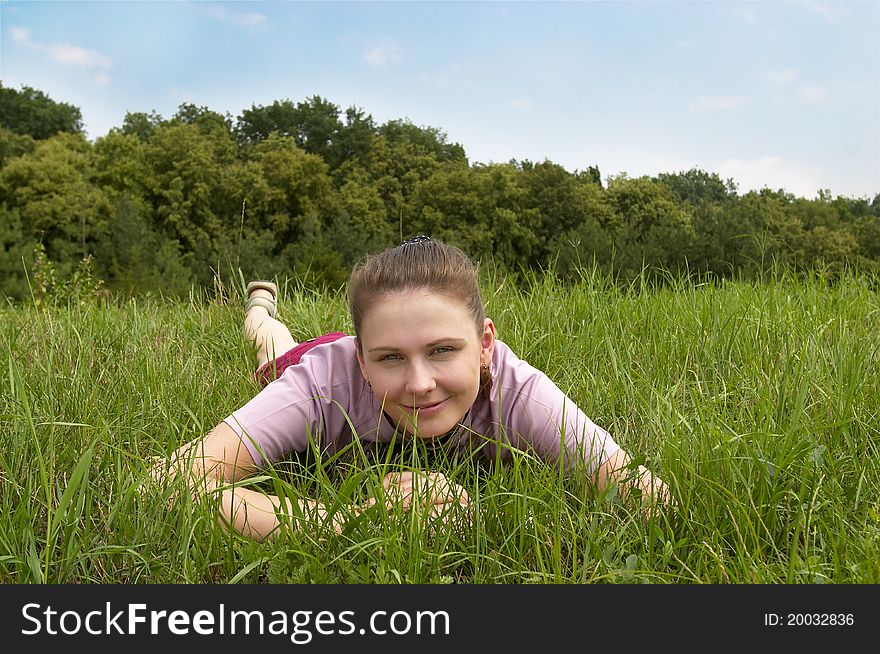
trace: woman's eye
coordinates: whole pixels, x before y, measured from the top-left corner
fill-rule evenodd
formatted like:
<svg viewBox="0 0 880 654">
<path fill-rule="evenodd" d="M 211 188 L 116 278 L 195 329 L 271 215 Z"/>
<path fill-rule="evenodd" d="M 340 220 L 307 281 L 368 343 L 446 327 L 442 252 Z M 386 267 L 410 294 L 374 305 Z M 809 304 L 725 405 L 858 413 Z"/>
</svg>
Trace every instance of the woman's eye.
<svg viewBox="0 0 880 654">
<path fill-rule="evenodd" d="M 444 347 L 439 347 L 434 349 L 433 352 L 435 354 L 445 354 L 453 351 L 453 349 L 454 348 L 442 346 Z"/>
<path fill-rule="evenodd" d="M 397 360 L 401 357 L 400 356 L 396 354 L 387 354 L 382 356 L 379 360 L 382 361 L 392 361 Z"/>
</svg>

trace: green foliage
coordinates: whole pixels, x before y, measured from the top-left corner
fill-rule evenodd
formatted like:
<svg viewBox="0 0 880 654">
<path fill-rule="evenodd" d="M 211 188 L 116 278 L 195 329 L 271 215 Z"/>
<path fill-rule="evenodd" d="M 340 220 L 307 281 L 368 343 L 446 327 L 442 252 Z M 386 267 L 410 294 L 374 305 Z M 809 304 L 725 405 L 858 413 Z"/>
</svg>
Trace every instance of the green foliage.
<svg viewBox="0 0 880 654">
<path fill-rule="evenodd" d="M 52 261 L 47 256 L 43 243 L 38 243 L 34 249 L 31 271 L 32 279 L 32 295 L 34 306 L 39 309 L 46 309 L 52 305 L 69 306 L 74 305 L 84 306 L 97 304 L 106 294 L 103 280 L 97 277 L 93 269 L 94 259 L 90 254 L 79 261 L 75 269 L 68 279 L 60 278 Z"/>
<path fill-rule="evenodd" d="M 614 265 L 628 278 L 634 278 L 644 266 L 649 266 L 677 272 L 686 269 L 687 256 L 695 239 L 695 234 L 691 214 L 684 206 L 677 204 L 666 187 L 653 179 L 643 177 L 636 179 L 620 178 L 612 180 L 608 187 L 609 202 L 621 220 L 612 232 L 615 255 Z"/>
<path fill-rule="evenodd" d="M 522 183 L 525 188 L 524 198 L 525 206 L 538 214 L 535 232 L 537 239 L 536 250 L 531 261 L 532 267 L 553 265 L 558 274 L 568 277 L 576 276 L 580 266 L 594 263 L 608 270 L 612 261 L 612 233 L 620 219 L 608 201 L 608 196 L 597 179 L 598 169 L 585 175 L 572 175 L 556 164 L 546 161 L 541 163 L 522 166 Z"/>
<path fill-rule="evenodd" d="M 110 288 L 128 294 L 156 292 L 183 296 L 193 285 L 207 290 L 234 270 L 253 278 L 292 274 L 314 286 L 338 287 L 358 258 L 421 232 L 455 243 L 493 270 L 510 273 L 548 269 L 571 281 L 593 264 L 624 283 L 640 280 L 665 283 L 668 274 L 698 274 L 706 278 L 761 278 L 780 265 L 804 274 L 814 269 L 836 274 L 853 265 L 865 270 L 880 269 L 880 199 L 833 198 L 824 190 L 812 201 L 769 189 L 738 196 L 734 181 L 700 169 L 632 179 L 623 174 L 603 185 L 597 165 L 573 174 L 552 161 L 470 165 L 461 145 L 449 142 L 443 130 L 400 119 L 379 124 L 354 105 L 344 111 L 322 96 L 250 107 L 235 119 L 194 104 L 182 104 L 168 121 L 156 113 L 126 113 L 122 125 L 90 144 L 78 130 L 78 109 L 55 103 L 34 89 L 0 89 L 0 102 L 6 102 L 16 125 L 0 123 L 0 283 L 7 298 L 27 298 L 24 272 L 38 241 L 63 278 L 68 278 L 88 254 Z"/>
<path fill-rule="evenodd" d="M 124 118 L 121 132 L 126 135 L 134 136 L 144 142 L 151 137 L 157 127 L 163 123 L 162 117 L 154 111 L 148 114 L 144 112 L 127 112 Z"/>
<path fill-rule="evenodd" d="M 698 206 L 702 204 L 720 204 L 736 196 L 736 187 L 733 180 L 722 181 L 717 174 L 707 172 L 693 167 L 690 171 L 670 174 L 662 173 L 657 176 L 658 181 L 668 187 L 677 202 L 681 204 L 688 203 L 692 206 Z"/>
<path fill-rule="evenodd" d="M 184 250 L 193 259 L 195 279 L 207 287 L 212 279 L 211 268 L 216 262 L 237 222 L 239 202 L 232 202 L 225 192 L 223 169 L 235 161 L 236 147 L 231 134 L 227 130 L 216 129 L 216 123 L 209 119 L 207 126 L 179 121 L 172 121 L 157 128 L 145 147 L 145 159 L 150 171 L 150 186 L 146 199 L 155 209 L 155 219 L 159 230 L 180 243 Z"/>
<path fill-rule="evenodd" d="M 412 202 L 413 219 L 406 224 L 410 233 L 425 233 L 457 245 L 477 259 L 495 258 L 499 264 L 510 269 L 527 268 L 535 255 L 538 242 L 535 234 L 540 217 L 537 211 L 523 208 L 524 193 L 513 166 L 483 166 L 469 167 L 460 162 L 442 164 L 431 176 L 417 185 L 415 197 Z"/>
<path fill-rule="evenodd" d="M 59 287 L 59 283 L 57 277 L 54 264 L 46 256 L 45 248 L 41 242 L 34 247 L 32 272 L 33 276 L 33 297 L 35 306 L 42 308 L 48 304 L 50 298 L 54 296 Z"/>
<path fill-rule="evenodd" d="M 268 107 L 252 105 L 251 109 L 244 110 L 238 118 L 235 130 L 239 142 L 245 145 L 255 145 L 275 134 L 293 139 L 297 146 L 307 152 L 321 157 L 332 170 L 346 161 L 360 159 L 368 151 L 375 128 L 372 117 L 364 114 L 363 110 L 353 106 L 346 109 L 344 125 L 340 118 L 340 108 L 317 95 L 295 104 L 289 100 L 277 101 Z"/>
<path fill-rule="evenodd" d="M 417 126 L 407 120 L 392 120 L 382 125 L 378 130 L 378 134 L 386 139 L 391 146 L 404 146 L 415 154 L 431 155 L 439 161 L 450 161 L 467 162 L 463 147 L 459 143 L 448 143 L 446 133 L 437 128 Z"/>
<path fill-rule="evenodd" d="M 69 104 L 55 102 L 42 92 L 24 85 L 19 91 L 0 85 L 0 126 L 18 134 L 30 136 L 37 140 L 46 139 L 60 132 L 77 133 L 82 132 L 82 118 L 80 109 Z"/>
<path fill-rule="evenodd" d="M 4 297 L 13 300 L 21 300 L 28 297 L 28 290 L 26 270 L 31 267 L 31 260 L 36 244 L 31 238 L 26 237 L 20 217 L 20 213 L 17 208 L 9 209 L 4 202 L 0 207 L 0 291 Z"/>
<path fill-rule="evenodd" d="M 172 297 L 185 297 L 194 282 L 189 265 L 189 257 L 182 252 L 179 242 L 158 232 L 144 214 L 141 205 L 125 194 L 115 200 L 109 225 L 109 235 L 97 249 L 96 258 L 110 289 L 124 295 L 147 293 Z"/>
<path fill-rule="evenodd" d="M 92 182 L 91 146 L 81 134 L 60 134 L 39 142 L 33 151 L 11 160 L 0 172 L 0 201 L 19 212 L 23 239 L 45 243 L 48 256 L 56 262 L 65 276 L 71 274 L 78 261 L 94 251 L 95 243 L 103 236 L 109 211 L 109 203 L 105 192 Z"/>
<path fill-rule="evenodd" d="M 32 152 L 35 146 L 35 140 L 30 136 L 26 134 L 18 134 L 4 127 L 0 127 L 0 169 L 4 166 L 11 160 L 24 154 Z"/>
<path fill-rule="evenodd" d="M 346 177 L 336 194 L 335 217 L 329 230 L 329 242 L 333 244 L 339 254 L 342 264 L 347 271 L 367 252 L 376 252 L 396 243 L 397 226 L 388 222 L 385 205 L 375 185 L 370 183 L 367 172 L 361 168 L 354 168 Z"/>
</svg>

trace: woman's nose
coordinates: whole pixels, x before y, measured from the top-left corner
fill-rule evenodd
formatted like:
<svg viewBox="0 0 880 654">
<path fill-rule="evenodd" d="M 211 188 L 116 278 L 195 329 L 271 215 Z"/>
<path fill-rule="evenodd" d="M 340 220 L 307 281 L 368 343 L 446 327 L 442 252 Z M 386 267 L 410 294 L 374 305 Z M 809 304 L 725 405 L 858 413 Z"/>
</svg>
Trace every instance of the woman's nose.
<svg viewBox="0 0 880 654">
<path fill-rule="evenodd" d="M 423 395 L 432 390 L 436 386 L 434 378 L 428 366 L 420 362 L 414 362 L 409 366 L 408 370 L 405 388 L 407 393 L 415 395 Z"/>
</svg>

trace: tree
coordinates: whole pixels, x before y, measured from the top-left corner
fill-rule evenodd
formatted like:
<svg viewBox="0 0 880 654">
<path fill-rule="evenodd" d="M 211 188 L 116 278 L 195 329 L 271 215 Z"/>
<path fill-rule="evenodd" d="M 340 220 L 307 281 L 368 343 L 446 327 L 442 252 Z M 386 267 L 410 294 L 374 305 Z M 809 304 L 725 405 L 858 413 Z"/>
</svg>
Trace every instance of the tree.
<svg viewBox="0 0 880 654">
<path fill-rule="evenodd" d="M 644 266 L 658 266 L 666 270 L 675 271 L 683 269 L 694 238 L 694 231 L 690 213 L 684 210 L 677 204 L 668 188 L 661 183 L 648 177 L 633 179 L 622 177 L 611 180 L 608 187 L 608 197 L 611 205 L 621 219 L 620 228 L 613 236 L 615 248 L 615 267 L 629 277 L 637 275 Z"/>
<path fill-rule="evenodd" d="M 123 125 L 120 131 L 122 134 L 134 136 L 142 141 L 146 141 L 152 136 L 155 131 L 164 121 L 160 115 L 154 111 L 148 114 L 143 112 L 127 112 L 124 118 Z"/>
<path fill-rule="evenodd" d="M 339 119 L 339 107 L 332 103 L 316 95 L 297 105 L 298 119 L 296 138 L 297 145 L 307 152 L 318 155 L 329 165 L 338 164 L 336 151 L 338 138 L 341 131 L 342 125 Z"/>
<path fill-rule="evenodd" d="M 27 297 L 28 293 L 27 279 L 25 273 L 25 268 L 31 268 L 32 256 L 36 242 L 33 237 L 25 234 L 18 208 L 9 209 L 4 202 L 0 207 L 0 291 L 0 295 L 15 299 L 22 299 Z"/>
<path fill-rule="evenodd" d="M 368 154 L 373 142 L 373 137 L 376 132 L 376 127 L 371 115 L 365 114 L 362 109 L 351 106 L 346 110 L 345 119 L 345 124 L 339 132 L 334 160 L 330 162 L 331 168 L 335 168 L 347 161 L 363 161 Z"/>
<path fill-rule="evenodd" d="M 418 150 L 406 142 L 390 143 L 386 137 L 374 134 L 369 148 L 361 159 L 345 161 L 333 174 L 339 187 L 349 178 L 361 179 L 365 177 L 376 190 L 383 202 L 388 222 L 394 226 L 396 235 L 402 239 L 402 233 L 411 231 L 413 212 L 410 202 L 419 182 L 428 178 L 438 169 L 441 163 L 434 154 Z"/>
<path fill-rule="evenodd" d="M 346 178 L 336 194 L 337 202 L 334 219 L 330 229 L 329 236 L 340 255 L 342 264 L 347 270 L 362 257 L 365 252 L 375 252 L 396 243 L 398 234 L 397 225 L 388 221 L 384 203 L 374 184 L 372 184 L 366 171 L 362 168 L 355 168 Z"/>
<path fill-rule="evenodd" d="M 346 126 L 340 120 L 340 108 L 334 104 L 316 95 L 294 105 L 290 100 L 278 101 L 267 107 L 252 106 L 238 117 L 235 130 L 241 144 L 254 145 L 266 139 L 273 133 L 292 138 L 298 147 L 309 153 L 320 156 L 331 169 L 335 168 L 350 156 L 361 151 L 363 145 L 368 144 L 373 128 L 371 117 L 364 116 L 362 111 L 352 107 L 346 111 Z"/>
<path fill-rule="evenodd" d="M 147 202 L 154 208 L 157 229 L 169 238 L 180 242 L 184 253 L 191 253 L 197 281 L 205 285 L 209 284 L 222 252 L 227 250 L 228 242 L 239 222 L 240 201 L 231 198 L 224 184 L 224 170 L 235 162 L 237 146 L 228 130 L 210 127 L 211 121 L 201 125 L 174 120 L 158 127 L 144 147 L 144 157 L 148 171 L 146 179 L 151 186 L 145 194 Z"/>
<path fill-rule="evenodd" d="M 668 188 L 678 203 L 683 204 L 688 203 L 693 206 L 698 206 L 703 203 L 720 204 L 736 196 L 736 188 L 733 180 L 722 181 L 716 173 L 709 173 L 697 168 L 693 168 L 685 172 L 675 173 L 662 173 L 657 176 L 657 180 Z"/>
<path fill-rule="evenodd" d="M 880 216 L 876 215 L 870 215 L 859 218 L 855 227 L 855 232 L 859 248 L 859 254 L 863 257 L 875 261 L 880 265 Z"/>
<path fill-rule="evenodd" d="M 404 236 L 422 232 L 460 246 L 474 258 L 491 258 L 498 263 L 511 269 L 527 268 L 535 257 L 538 244 L 536 229 L 540 217 L 537 211 L 528 209 L 523 204 L 525 192 L 520 183 L 518 170 L 510 164 L 498 164 L 469 167 L 460 162 L 448 162 L 439 166 L 431 176 L 417 184 L 412 204 L 412 214 Z"/>
<path fill-rule="evenodd" d="M 250 109 L 245 109 L 237 118 L 234 130 L 237 138 L 242 145 L 254 145 L 267 138 L 274 132 L 280 135 L 296 139 L 298 133 L 299 117 L 296 105 L 291 100 L 287 99 L 282 101 L 276 101 L 267 107 L 252 105 Z"/>
<path fill-rule="evenodd" d="M 590 166 L 584 171 L 577 172 L 576 175 L 579 179 L 587 181 L 601 188 L 602 188 L 601 174 L 598 166 Z"/>
<path fill-rule="evenodd" d="M 448 143 L 445 132 L 437 128 L 416 126 L 407 120 L 392 120 L 377 128 L 371 116 L 358 107 L 351 106 L 345 111 L 343 124 L 340 107 L 316 94 L 302 102 L 295 103 L 288 99 L 263 106 L 252 105 L 237 117 L 234 129 L 237 138 L 242 145 L 254 145 L 269 137 L 273 132 L 293 138 L 298 147 L 310 153 L 320 155 L 332 170 L 353 159 L 362 159 L 369 151 L 377 134 L 385 137 L 386 141 L 393 146 L 404 144 L 419 155 L 430 154 L 440 161 L 466 161 L 464 150 L 459 144 Z"/>
<path fill-rule="evenodd" d="M 179 106 L 177 113 L 173 117 L 172 121 L 178 121 L 188 125 L 192 125 L 198 127 L 202 133 L 208 135 L 215 133 L 231 136 L 232 128 L 232 122 L 230 116 L 224 116 L 205 107 L 199 107 L 191 103 L 184 103 Z"/>
<path fill-rule="evenodd" d="M 267 185 L 267 194 L 258 206 L 252 203 L 252 211 L 263 212 L 277 238 L 284 241 L 295 240 L 298 235 L 297 219 L 309 213 L 319 213 L 332 189 L 326 164 L 320 157 L 306 152 L 297 146 L 294 139 L 273 134 L 255 147 L 251 158 L 260 168 L 262 177 Z"/>
<path fill-rule="evenodd" d="M 55 102 L 42 92 L 27 86 L 22 86 L 20 92 L 0 85 L 0 126 L 19 134 L 26 134 L 38 140 L 46 139 L 60 132 L 75 133 L 82 133 L 82 118 L 80 109 L 70 104 Z"/>
<path fill-rule="evenodd" d="M 24 154 L 32 152 L 35 147 L 35 140 L 30 136 L 26 134 L 18 134 L 4 127 L 0 127 L 0 168 L 6 165 L 6 163 L 15 158 Z"/>
<path fill-rule="evenodd" d="M 184 254 L 178 240 L 165 237 L 153 225 L 143 206 L 123 193 L 114 200 L 107 235 L 97 246 L 96 255 L 101 277 L 106 281 L 108 288 L 131 295 L 147 292 L 180 297 L 186 294 L 194 280 L 190 255 Z"/>
<path fill-rule="evenodd" d="M 525 190 L 524 206 L 538 212 L 539 216 L 534 225 L 541 251 L 532 265 L 546 265 L 555 260 L 557 272 L 563 275 L 573 273 L 578 264 L 594 261 L 601 264 L 610 264 L 611 245 L 609 233 L 614 229 L 615 215 L 605 199 L 605 194 L 592 173 L 582 174 L 571 174 L 560 165 L 547 161 L 535 164 L 530 163 L 521 169 L 522 184 Z"/>
<path fill-rule="evenodd" d="M 693 168 L 685 172 L 658 175 L 657 180 L 669 190 L 676 202 L 691 214 L 694 231 L 694 239 L 687 256 L 689 266 L 693 271 L 712 272 L 722 275 L 730 274 L 731 269 L 730 262 L 725 260 L 725 245 L 732 236 L 730 232 L 731 223 L 725 223 L 723 207 L 736 200 L 736 187 L 733 180 L 722 181 L 717 174 L 707 172 L 697 168 Z"/>
<path fill-rule="evenodd" d="M 378 130 L 379 135 L 384 137 L 391 146 L 403 145 L 415 154 L 422 155 L 432 155 L 439 161 L 450 161 L 467 162 L 464 149 L 459 143 L 448 143 L 446 133 L 437 128 L 416 126 L 407 120 L 393 120 L 385 123 Z"/>
<path fill-rule="evenodd" d="M 93 184 L 90 146 L 82 134 L 62 133 L 38 143 L 33 152 L 12 160 L 0 172 L 0 202 L 5 202 L 8 208 L 19 212 L 24 238 L 44 242 L 49 258 L 59 264 L 59 274 L 68 274 L 84 256 L 94 253 L 94 245 L 105 229 L 109 210 L 108 199 L 102 190 Z"/>
<path fill-rule="evenodd" d="M 248 239 L 259 246 L 263 260 L 270 256 L 276 267 L 275 273 L 294 270 L 316 282 L 329 282 L 335 285 L 345 274 L 340 254 L 329 236 L 338 213 L 334 208 L 331 183 L 327 165 L 319 156 L 306 152 L 297 146 L 293 138 L 273 133 L 248 152 L 248 166 L 241 171 L 246 174 L 249 184 L 240 191 L 246 201 L 247 215 L 244 232 Z"/>
<path fill-rule="evenodd" d="M 783 191 L 764 189 L 759 192 L 752 191 L 740 197 L 738 201 L 725 207 L 724 218 L 732 235 L 727 244 L 726 259 L 732 262 L 734 267 L 747 275 L 760 274 L 769 269 L 774 262 L 787 265 L 801 258 L 803 229 L 799 220 L 786 209 L 794 198 Z"/>
<path fill-rule="evenodd" d="M 94 182 L 99 185 L 112 199 L 123 194 L 131 198 L 136 198 L 143 204 L 147 203 L 147 194 L 158 185 L 152 176 L 147 156 L 147 146 L 139 136 L 114 129 L 106 135 L 97 139 L 92 149 L 92 156 L 94 171 Z"/>
</svg>

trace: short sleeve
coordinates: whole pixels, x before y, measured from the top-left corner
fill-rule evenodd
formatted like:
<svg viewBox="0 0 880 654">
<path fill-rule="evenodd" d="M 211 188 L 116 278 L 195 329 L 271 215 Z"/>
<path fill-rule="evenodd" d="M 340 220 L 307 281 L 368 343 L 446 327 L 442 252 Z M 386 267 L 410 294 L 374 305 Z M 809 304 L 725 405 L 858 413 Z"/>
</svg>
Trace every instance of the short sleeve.
<svg viewBox="0 0 880 654">
<path fill-rule="evenodd" d="M 356 367 L 352 338 L 345 338 L 310 349 L 297 364 L 287 367 L 279 377 L 264 388 L 252 399 L 224 420 L 239 436 L 256 464 L 261 467 L 282 460 L 292 453 L 305 451 L 312 443 L 324 449 L 337 445 L 349 431 L 346 420 L 352 405 L 352 389 L 359 382 L 353 378 Z"/>
<path fill-rule="evenodd" d="M 288 453 L 304 451 L 308 445 L 310 435 L 317 435 L 321 427 L 315 390 L 311 384 L 304 384 L 302 369 L 294 372 L 291 366 L 281 377 L 269 384 L 251 400 L 224 420 L 239 436 L 258 466 L 263 467 L 269 462 L 279 461 Z"/>
<path fill-rule="evenodd" d="M 530 450 L 543 460 L 556 464 L 562 459 L 567 470 L 583 464 L 591 475 L 621 448 L 607 431 L 595 424 L 546 374 L 513 355 L 507 346 L 503 346 L 505 351 L 497 362 L 496 383 L 492 393 L 498 404 L 498 413 L 509 444 L 518 449 Z"/>
</svg>

